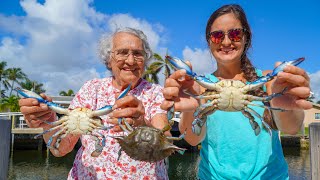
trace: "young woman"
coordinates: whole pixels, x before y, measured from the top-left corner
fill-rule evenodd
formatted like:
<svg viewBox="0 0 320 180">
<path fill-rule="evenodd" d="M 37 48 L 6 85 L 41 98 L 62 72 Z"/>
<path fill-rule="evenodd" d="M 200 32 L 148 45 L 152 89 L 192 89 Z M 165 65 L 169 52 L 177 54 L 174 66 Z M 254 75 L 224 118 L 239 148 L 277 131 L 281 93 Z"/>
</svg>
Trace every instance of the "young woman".
<svg viewBox="0 0 320 180">
<path fill-rule="evenodd" d="M 261 128 L 261 132 L 257 136 L 254 132 L 249 122 L 247 117 L 240 112 L 234 112 L 216 111 L 212 114 L 208 116 L 199 136 L 192 132 L 192 123 L 194 119 L 193 114 L 199 105 L 198 101 L 192 97 L 182 92 L 187 89 L 191 93 L 199 94 L 205 90 L 190 78 L 186 77 L 186 70 L 179 70 L 173 73 L 166 81 L 163 93 L 166 100 L 162 104 L 162 109 L 167 109 L 174 105 L 174 110 L 183 112 L 179 126 L 181 133 L 186 132 L 185 140 L 192 145 L 196 145 L 201 142 L 202 147 L 200 152 L 201 160 L 199 166 L 198 178 L 202 180 L 215 179 L 288 179 L 288 167 L 283 155 L 281 146 L 278 136 L 279 130 L 285 133 L 292 134 L 297 133 L 304 119 L 304 109 L 309 109 L 312 105 L 305 99 L 310 95 L 309 78 L 304 70 L 298 67 L 292 66 L 287 66 L 283 72 L 279 73 L 276 79 L 268 83 L 262 88 L 251 93 L 260 97 L 264 94 L 278 93 L 287 88 L 283 96 L 272 99 L 270 103 L 272 107 L 281 108 L 287 110 L 283 112 L 273 111 L 272 115 L 268 114 L 266 109 L 259 107 L 249 106 L 264 117 L 266 122 L 273 128 L 271 137 L 266 129 L 264 129 L 259 118 L 255 117 L 255 120 Z M 238 5 L 226 5 L 213 12 L 208 21 L 206 29 L 206 39 L 212 54 L 217 62 L 217 70 L 205 76 L 214 82 L 223 79 L 227 79 L 240 80 L 245 83 L 253 81 L 260 76 L 266 75 L 269 71 L 262 71 L 253 67 L 247 55 L 248 50 L 251 45 L 251 31 L 245 14 L 242 8 Z M 262 102 L 253 102 L 258 104 Z"/>
</svg>

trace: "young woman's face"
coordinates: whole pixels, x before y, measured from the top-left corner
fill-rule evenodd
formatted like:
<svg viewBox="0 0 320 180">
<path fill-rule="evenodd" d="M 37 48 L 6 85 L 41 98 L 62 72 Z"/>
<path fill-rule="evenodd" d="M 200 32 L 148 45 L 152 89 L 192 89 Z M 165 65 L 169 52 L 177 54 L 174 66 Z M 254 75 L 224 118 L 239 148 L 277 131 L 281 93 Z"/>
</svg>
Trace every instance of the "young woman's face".
<svg viewBox="0 0 320 180">
<path fill-rule="evenodd" d="M 243 29 L 241 22 L 237 19 L 233 13 L 229 13 L 219 17 L 215 20 L 211 26 L 211 30 L 210 32 L 221 31 L 224 33 L 222 36 L 220 32 L 221 39 L 219 42 L 219 38 L 215 39 L 214 39 L 210 37 L 210 48 L 213 55 L 217 61 L 217 62 L 225 64 L 232 63 L 236 61 L 240 61 L 241 56 L 244 50 L 246 39 L 242 27 Z M 231 38 L 231 40 L 227 32 L 230 32 Z M 220 37 L 218 36 L 216 35 L 216 37 Z"/>
</svg>

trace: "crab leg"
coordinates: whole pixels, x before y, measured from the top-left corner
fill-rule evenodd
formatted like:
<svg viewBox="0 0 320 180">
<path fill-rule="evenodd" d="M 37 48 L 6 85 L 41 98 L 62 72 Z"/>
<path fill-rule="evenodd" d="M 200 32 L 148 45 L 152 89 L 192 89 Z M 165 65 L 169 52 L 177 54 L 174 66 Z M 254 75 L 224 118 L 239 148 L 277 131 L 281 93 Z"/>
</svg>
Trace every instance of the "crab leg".
<svg viewBox="0 0 320 180">
<path fill-rule="evenodd" d="M 112 107 L 114 106 L 108 105 L 105 106 L 99 109 L 92 112 L 91 117 L 98 116 L 106 115 L 108 114 L 112 111 L 113 111 Z M 131 84 L 129 84 L 127 88 L 123 91 L 120 94 L 117 98 L 116 100 L 117 100 L 124 97 L 125 96 L 126 96 L 131 88 Z"/>
<path fill-rule="evenodd" d="M 51 128 L 42 132 L 43 133 L 37 134 L 38 135 L 34 136 L 34 139 L 36 139 L 42 135 L 46 134 L 47 133 L 60 128 L 64 126 L 64 124 L 61 124 L 61 125 Z"/>
<path fill-rule="evenodd" d="M 260 128 L 257 122 L 255 120 L 254 122 L 254 117 L 248 112 L 244 110 L 240 111 L 242 112 L 242 114 L 248 118 L 251 126 L 254 131 L 255 135 L 257 136 L 260 132 Z"/>
<path fill-rule="evenodd" d="M 270 136 L 272 136 L 272 130 L 270 126 L 264 121 L 263 117 L 258 114 L 257 112 L 252 109 L 248 107 L 247 106 L 246 110 L 251 113 L 253 114 L 260 119 L 261 119 L 262 123 L 267 130 Z"/>
<path fill-rule="evenodd" d="M 95 142 L 96 140 L 95 145 L 95 152 L 94 150 L 91 154 L 92 157 L 98 157 L 102 152 L 103 148 L 105 145 L 106 139 L 104 135 L 98 132 L 94 132 L 96 133 L 92 133 L 92 136 L 96 139 Z M 100 141 L 99 137 L 100 137 L 103 139 Z M 101 142 L 101 144 L 99 143 Z"/>
<path fill-rule="evenodd" d="M 132 128 L 131 129 L 133 128 L 124 120 L 122 119 L 124 118 L 118 118 L 118 124 L 122 130 L 129 134 L 131 132 L 127 129 L 130 128 L 128 129 Z M 126 123 L 130 126 L 124 127 L 126 126 L 122 125 L 122 122 L 123 120 L 126 125 Z"/>
<path fill-rule="evenodd" d="M 52 147 L 51 144 L 53 140 L 53 138 L 59 135 L 64 131 L 68 129 L 66 127 L 62 129 L 53 134 L 49 139 L 47 143 L 47 147 L 54 150 L 58 150 L 59 145 L 61 140 L 61 137 L 58 137 L 56 140 L 55 147 Z"/>
<path fill-rule="evenodd" d="M 198 95 L 194 95 L 190 93 L 187 91 L 183 91 L 184 93 L 196 99 L 208 99 L 219 98 L 220 96 L 220 94 L 218 94 L 215 92 L 213 92 L 207 91 L 202 94 L 197 96 Z"/>
</svg>

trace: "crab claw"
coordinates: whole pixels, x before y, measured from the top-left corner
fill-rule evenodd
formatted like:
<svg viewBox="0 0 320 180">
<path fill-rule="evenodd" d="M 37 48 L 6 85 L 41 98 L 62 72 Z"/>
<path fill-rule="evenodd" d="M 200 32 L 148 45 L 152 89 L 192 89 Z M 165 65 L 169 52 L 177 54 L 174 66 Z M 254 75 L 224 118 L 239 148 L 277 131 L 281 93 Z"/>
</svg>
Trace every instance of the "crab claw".
<svg viewBox="0 0 320 180">
<path fill-rule="evenodd" d="M 286 61 L 282 62 L 279 66 L 276 67 L 270 75 L 271 77 L 276 76 L 279 72 L 283 71 L 283 70 L 287 65 L 291 65 L 296 66 L 298 65 L 306 59 L 304 57 L 300 57 L 302 58 L 299 58 L 295 60 L 290 61 Z"/>
<path fill-rule="evenodd" d="M 50 109 L 60 114 L 68 114 L 69 112 L 69 110 L 61 107 L 59 105 L 52 102 L 48 101 L 44 99 L 39 95 L 32 91 L 31 91 L 17 87 L 17 88 L 13 89 L 18 92 L 17 93 L 26 98 L 32 98 L 36 99 L 39 103 L 43 103 L 47 105 Z"/>
<path fill-rule="evenodd" d="M 182 60 L 178 58 L 169 56 L 167 56 L 169 55 L 165 56 L 165 59 L 169 61 L 169 63 L 173 65 L 176 70 L 178 70 L 182 69 L 186 70 L 187 74 L 188 75 L 192 77 L 195 77 L 196 75 L 196 73 L 192 71 L 192 69 Z"/>
<path fill-rule="evenodd" d="M 113 111 L 112 107 L 114 106 L 111 105 L 107 105 L 97 110 L 93 111 L 91 115 L 92 117 L 96 116 L 100 116 L 109 114 L 112 110 Z M 127 88 L 121 92 L 119 96 L 118 96 L 116 100 L 120 99 L 127 95 L 129 91 L 131 88 L 131 84 L 129 84 Z"/>
</svg>

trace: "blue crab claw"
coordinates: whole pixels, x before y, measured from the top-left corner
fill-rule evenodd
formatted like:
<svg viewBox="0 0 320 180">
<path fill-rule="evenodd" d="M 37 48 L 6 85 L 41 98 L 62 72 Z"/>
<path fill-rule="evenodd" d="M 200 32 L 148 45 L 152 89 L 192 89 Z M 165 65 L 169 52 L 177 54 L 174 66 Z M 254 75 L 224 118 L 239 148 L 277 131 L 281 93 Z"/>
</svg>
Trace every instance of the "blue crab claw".
<svg viewBox="0 0 320 180">
<path fill-rule="evenodd" d="M 112 110 L 113 111 L 112 107 L 114 106 L 111 105 L 107 105 L 99 109 L 92 112 L 92 116 L 100 116 L 109 114 Z M 121 92 L 119 96 L 118 96 L 116 100 L 120 99 L 127 95 L 129 91 L 131 88 L 131 84 L 129 84 L 127 88 Z"/>
<path fill-rule="evenodd" d="M 262 85 L 271 80 L 276 76 L 277 76 L 279 72 L 282 72 L 284 68 L 288 65 L 292 65 L 296 66 L 298 65 L 306 59 L 303 57 L 302 57 L 295 60 L 289 61 L 285 61 L 283 62 L 278 66 L 270 73 L 267 74 L 267 75 L 260 78 L 252 82 L 244 88 L 244 91 L 254 90 L 255 89 L 262 86 Z"/>
<path fill-rule="evenodd" d="M 292 65 L 296 66 L 298 65 L 306 59 L 304 57 L 300 57 L 302 58 L 299 58 L 295 60 L 290 61 L 286 61 L 282 62 L 279 66 L 277 66 L 269 76 L 273 77 L 277 75 L 279 72 L 283 71 L 284 68 L 288 65 Z"/>
<path fill-rule="evenodd" d="M 48 101 L 44 99 L 39 95 L 34 92 L 24 89 L 18 87 L 14 89 L 16 90 L 18 94 L 25 98 L 32 98 L 36 99 L 39 103 L 43 103 L 45 104 L 51 109 L 56 112 L 60 114 L 68 114 L 69 112 L 69 110 L 61 107 L 59 105 L 52 102 Z"/>
<path fill-rule="evenodd" d="M 165 57 L 166 61 L 167 59 L 169 63 L 173 65 L 176 70 L 178 70 L 182 69 L 186 70 L 187 75 L 192 76 L 190 77 L 195 77 L 196 75 L 196 73 L 192 71 L 192 69 L 182 60 L 178 58 L 169 56 L 168 55 Z"/>
</svg>

